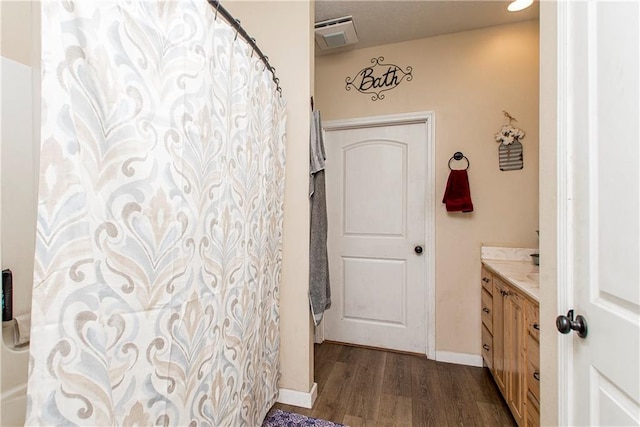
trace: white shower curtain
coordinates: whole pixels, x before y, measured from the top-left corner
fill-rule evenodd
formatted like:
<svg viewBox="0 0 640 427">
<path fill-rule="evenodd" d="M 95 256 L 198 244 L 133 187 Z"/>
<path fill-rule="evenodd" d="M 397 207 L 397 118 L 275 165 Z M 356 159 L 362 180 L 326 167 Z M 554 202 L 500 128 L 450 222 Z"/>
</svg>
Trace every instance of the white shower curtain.
<svg viewBox="0 0 640 427">
<path fill-rule="evenodd" d="M 284 173 L 285 106 L 267 69 L 235 31 L 203 0 L 159 1 L 58 1 L 42 1 L 42 140 L 28 392 L 27 425 L 73 425 L 258 426 L 277 396 L 279 336 L 278 313 Z"/>
</svg>

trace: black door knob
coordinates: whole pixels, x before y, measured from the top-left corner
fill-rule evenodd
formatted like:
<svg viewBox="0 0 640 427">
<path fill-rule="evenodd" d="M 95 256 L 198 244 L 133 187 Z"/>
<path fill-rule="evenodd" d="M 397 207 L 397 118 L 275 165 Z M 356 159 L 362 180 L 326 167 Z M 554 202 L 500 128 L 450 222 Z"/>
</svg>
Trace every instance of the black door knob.
<svg viewBox="0 0 640 427">
<path fill-rule="evenodd" d="M 414 247 L 414 250 L 416 254 L 420 254 L 424 251 L 423 250 L 422 246 L 418 245 Z"/>
<path fill-rule="evenodd" d="M 571 330 L 571 321 L 572 321 L 569 317 L 562 315 L 561 315 L 556 318 L 556 326 L 558 331 L 563 334 L 568 334 Z M 573 314 L 571 311 L 569 312 Z"/>
<path fill-rule="evenodd" d="M 586 319 L 583 316 L 579 315 L 574 319 L 574 310 L 569 310 L 566 316 L 561 315 L 556 318 L 556 326 L 558 331 L 563 334 L 568 334 L 572 330 L 576 331 L 580 338 L 586 338 L 588 331 Z"/>
</svg>

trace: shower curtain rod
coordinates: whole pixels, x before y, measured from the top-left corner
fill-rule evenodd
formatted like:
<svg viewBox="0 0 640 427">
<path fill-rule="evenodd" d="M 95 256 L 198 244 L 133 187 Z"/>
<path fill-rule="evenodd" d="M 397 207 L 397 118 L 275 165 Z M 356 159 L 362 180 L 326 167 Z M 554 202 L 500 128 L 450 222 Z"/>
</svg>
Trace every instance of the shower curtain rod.
<svg viewBox="0 0 640 427">
<path fill-rule="evenodd" d="M 207 0 L 214 10 L 216 18 L 219 12 L 228 23 L 236 29 L 236 36 L 239 35 L 251 46 L 253 50 L 259 57 L 272 74 L 272 78 L 277 87 L 276 90 L 282 95 L 282 90 L 279 84 L 279 80 L 276 76 L 275 71 L 275 67 L 271 66 L 268 58 L 257 45 L 255 38 L 250 37 L 246 31 L 242 26 L 240 20 L 236 19 L 223 5 L 222 7 L 220 0 Z"/>
</svg>

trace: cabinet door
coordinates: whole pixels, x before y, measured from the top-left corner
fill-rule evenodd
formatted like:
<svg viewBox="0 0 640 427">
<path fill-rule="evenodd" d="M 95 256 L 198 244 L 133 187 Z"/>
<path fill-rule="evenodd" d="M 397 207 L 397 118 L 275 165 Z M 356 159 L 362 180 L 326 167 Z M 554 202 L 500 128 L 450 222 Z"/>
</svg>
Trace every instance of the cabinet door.
<svg viewBox="0 0 640 427">
<path fill-rule="evenodd" d="M 526 307 L 525 312 L 526 316 L 527 328 L 528 332 L 535 340 L 539 341 L 539 334 L 540 330 L 539 319 L 539 306 L 530 301 L 526 301 L 525 305 Z"/>
<path fill-rule="evenodd" d="M 491 333 L 483 324 L 482 329 L 482 353 L 484 361 L 487 367 L 491 370 L 493 370 L 493 338 Z"/>
<path fill-rule="evenodd" d="M 483 325 L 487 328 L 489 332 L 493 333 L 493 306 L 492 295 L 483 288 L 481 295 L 482 308 L 481 314 L 481 318 Z"/>
<path fill-rule="evenodd" d="M 540 378 L 539 355 L 539 343 L 529 334 L 527 345 L 527 371 L 526 378 L 528 391 L 534 396 L 537 401 L 540 401 Z"/>
<path fill-rule="evenodd" d="M 540 427 L 540 419 L 539 404 L 537 400 L 529 392 L 527 395 L 526 420 L 525 427 Z"/>
<path fill-rule="evenodd" d="M 493 277 L 492 275 L 486 268 L 482 267 L 481 271 L 481 275 L 482 285 L 484 289 L 491 294 L 492 292 L 492 281 Z"/>
<path fill-rule="evenodd" d="M 494 277 L 492 281 L 493 283 L 492 301 L 493 319 L 493 368 L 494 378 L 502 394 L 506 396 L 506 375 L 504 353 L 505 344 L 504 341 L 504 313 L 503 311 L 506 292 L 506 287 L 500 279 Z"/>
<path fill-rule="evenodd" d="M 525 376 L 527 368 L 525 362 L 525 329 L 524 298 L 514 291 L 508 288 L 503 309 L 504 311 L 504 328 L 505 338 L 504 351 L 505 355 L 504 360 L 507 373 L 506 383 L 507 393 L 507 402 L 510 407 L 518 425 L 523 425 L 524 414 L 525 388 Z"/>
</svg>

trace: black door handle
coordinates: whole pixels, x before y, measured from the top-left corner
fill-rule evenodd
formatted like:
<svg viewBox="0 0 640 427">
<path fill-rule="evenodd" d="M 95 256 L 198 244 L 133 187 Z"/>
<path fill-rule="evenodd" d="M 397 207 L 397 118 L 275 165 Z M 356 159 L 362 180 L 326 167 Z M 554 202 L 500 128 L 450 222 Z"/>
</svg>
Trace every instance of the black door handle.
<svg viewBox="0 0 640 427">
<path fill-rule="evenodd" d="M 421 254 L 423 251 L 423 247 L 419 245 L 418 245 L 414 247 L 414 250 L 416 254 Z"/>
<path fill-rule="evenodd" d="M 563 334 L 568 334 L 572 330 L 576 331 L 580 338 L 586 338 L 588 331 L 586 319 L 583 316 L 579 315 L 574 319 L 574 309 L 568 311 L 567 316 L 561 315 L 556 318 L 556 326 L 559 332 Z"/>
</svg>

